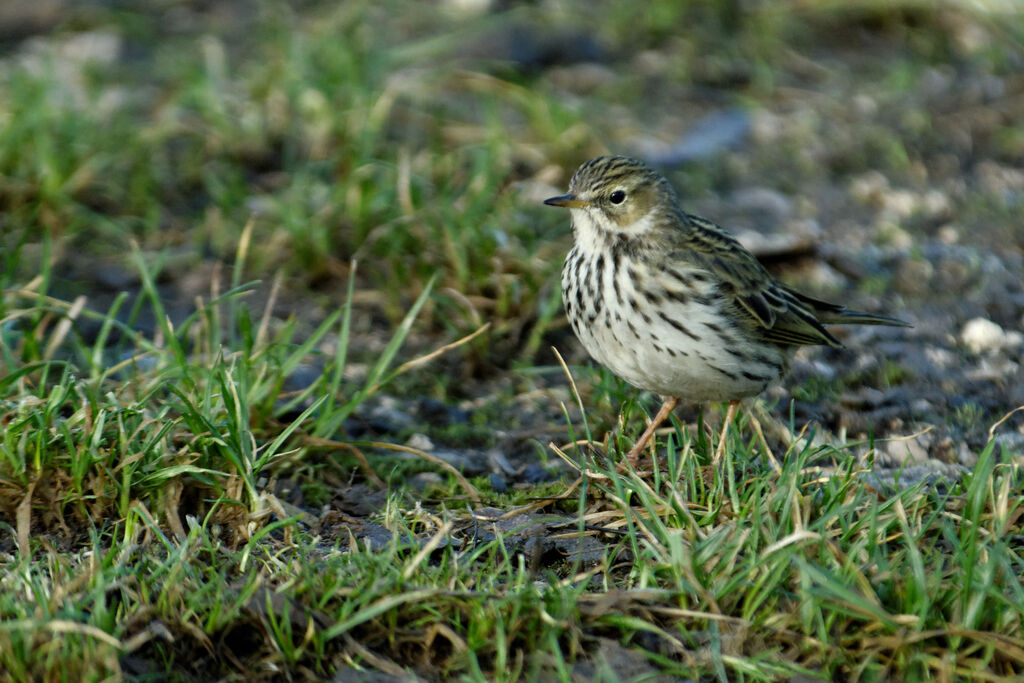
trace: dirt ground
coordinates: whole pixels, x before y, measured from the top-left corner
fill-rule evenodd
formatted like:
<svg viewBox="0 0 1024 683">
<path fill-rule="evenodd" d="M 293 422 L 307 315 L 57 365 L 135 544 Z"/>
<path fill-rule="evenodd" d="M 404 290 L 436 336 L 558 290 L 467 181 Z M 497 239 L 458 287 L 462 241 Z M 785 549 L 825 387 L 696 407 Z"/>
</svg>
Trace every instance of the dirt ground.
<svg viewBox="0 0 1024 683">
<path fill-rule="evenodd" d="M 990 22 L 956 24 L 958 13 L 951 11 L 904 18 L 906 25 L 887 26 L 869 12 L 848 21 L 836 42 L 822 41 L 783 60 L 774 85 L 745 109 L 728 103 L 728 96 L 756 78 L 741 62 L 707 69 L 685 85 L 662 78 L 672 50 L 625 53 L 581 32 L 512 22 L 469 42 L 461 63 L 514 65 L 569 102 L 629 84 L 643 93 L 633 106 L 623 103 L 592 116 L 608 150 L 641 156 L 665 170 L 687 198 L 689 182 L 702 187 L 688 207 L 732 230 L 780 276 L 803 291 L 855 307 L 894 314 L 914 324 L 912 329 L 854 328 L 838 332 L 847 349 L 802 349 L 791 375 L 764 395 L 777 417 L 819 424 L 831 435 L 901 437 L 880 447 L 876 466 L 920 465 L 946 472 L 952 466 L 971 466 L 993 423 L 1023 402 L 1024 304 L 1022 203 L 1024 195 L 1020 122 L 1024 116 L 1024 77 L 1010 69 L 986 71 L 977 54 L 999 31 Z M 350 424 L 350 436 L 406 437 L 417 427 L 463 421 L 490 396 L 509 396 L 511 360 L 553 365 L 548 346 L 555 345 L 572 361 L 585 361 L 563 320 L 558 317 L 533 358 L 523 358 L 516 340 L 494 339 L 492 351 L 467 374 L 469 382 L 443 402 L 385 396 L 365 406 Z M 476 450 L 456 447 L 451 458 L 471 471 L 521 479 L 540 445 L 565 432 L 557 402 L 519 400 L 518 426 L 495 424 L 491 449 L 513 459 L 499 465 Z M 83 295 L 100 311 L 122 290 L 139 286 L 128 265 L 68 249 L 61 257 L 56 294 Z M 181 319 L 191 312 L 195 296 L 207 293 L 216 264 L 186 247 L 163 272 L 160 285 L 172 317 Z M 513 162 L 507 192 L 516 193 L 526 216 L 532 216 L 540 198 L 564 189 L 571 167 L 550 168 L 522 157 Z M 59 24 L 60 2 L 13 5 L 2 18 L 8 55 Z M 914 21 L 922 31 L 944 32 L 951 53 L 900 77 L 911 57 Z M 293 313 L 313 324 L 329 311 L 287 291 L 275 312 L 281 319 Z M 1003 423 L 995 436 L 1010 458 L 1024 453 L 1024 417 L 1017 415 Z M 369 348 L 388 321 L 364 305 L 361 332 Z M 565 385 L 561 376 L 551 374 L 536 381 L 541 390 Z M 568 234 L 545 258 L 556 261 L 568 246 Z M 98 332 L 98 324 L 81 330 L 86 339 Z M 688 406 L 679 415 L 692 420 L 695 414 Z M 419 345 L 429 347 L 429 331 Z"/>
</svg>

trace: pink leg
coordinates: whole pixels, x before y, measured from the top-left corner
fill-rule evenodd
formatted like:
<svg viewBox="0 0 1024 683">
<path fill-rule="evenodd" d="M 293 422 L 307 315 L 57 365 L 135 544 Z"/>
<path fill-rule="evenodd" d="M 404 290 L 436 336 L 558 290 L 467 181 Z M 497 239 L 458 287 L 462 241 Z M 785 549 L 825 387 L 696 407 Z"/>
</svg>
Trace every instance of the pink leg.
<svg viewBox="0 0 1024 683">
<path fill-rule="evenodd" d="M 722 429 L 719 442 L 712 463 L 713 468 L 717 467 L 725 453 L 727 436 L 731 422 L 733 421 L 738 410 L 739 400 L 731 400 L 729 404 Z"/>
<path fill-rule="evenodd" d="M 666 397 L 661 407 L 649 425 L 626 456 L 626 460 L 631 465 L 635 466 L 641 453 L 653 437 L 655 431 L 668 417 L 678 404 L 680 398 L 674 397 Z"/>
</svg>

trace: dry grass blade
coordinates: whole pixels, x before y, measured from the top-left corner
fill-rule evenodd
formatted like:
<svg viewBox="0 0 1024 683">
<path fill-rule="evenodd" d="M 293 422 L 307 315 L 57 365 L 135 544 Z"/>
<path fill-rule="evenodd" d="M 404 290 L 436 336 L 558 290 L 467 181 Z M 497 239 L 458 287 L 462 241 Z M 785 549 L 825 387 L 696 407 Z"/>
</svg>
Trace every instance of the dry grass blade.
<svg viewBox="0 0 1024 683">
<path fill-rule="evenodd" d="M 387 484 L 378 476 L 361 450 L 352 444 L 308 435 L 303 436 L 303 444 L 310 447 L 340 450 L 347 450 L 355 456 L 361 469 L 367 478 L 378 488 L 382 490 L 387 490 Z"/>
<path fill-rule="evenodd" d="M 712 612 L 664 606 L 662 605 L 651 605 L 646 608 L 653 613 L 682 620 L 687 619 L 714 621 L 722 623 L 726 623 L 741 627 L 750 628 L 752 625 L 749 621 L 741 618 Z"/>
<path fill-rule="evenodd" d="M 30 542 L 32 497 L 39 478 L 34 478 L 25 490 L 23 497 L 16 509 L 16 526 L 17 540 L 20 554 L 26 558 L 31 556 Z"/>
<path fill-rule="evenodd" d="M 357 658 L 363 662 L 367 663 L 386 675 L 401 680 L 407 680 L 408 672 L 390 659 L 379 655 L 369 650 L 346 633 L 343 637 L 352 664 L 357 664 Z"/>
<path fill-rule="evenodd" d="M 388 595 L 377 600 L 371 604 L 353 614 L 348 618 L 336 624 L 325 631 L 324 637 L 329 640 L 346 633 L 356 626 L 367 622 L 392 609 L 404 604 L 420 602 L 444 593 L 441 589 L 421 589 L 407 592 Z"/>
<path fill-rule="evenodd" d="M 169 643 L 175 640 L 174 636 L 164 623 L 160 621 L 151 622 L 141 631 L 132 636 L 122 644 L 122 651 L 127 654 L 134 652 L 145 645 L 154 638 L 158 638 Z"/>
<path fill-rule="evenodd" d="M 22 631 L 32 633 L 43 631 L 48 631 L 55 634 L 79 634 L 102 642 L 119 650 L 124 649 L 121 641 L 102 630 L 91 625 L 62 619 L 56 619 L 50 621 L 42 622 L 35 620 L 8 621 L 0 623 L 0 632 Z"/>
<path fill-rule="evenodd" d="M 805 541 L 821 541 L 821 535 L 817 533 L 805 530 L 799 530 L 779 540 L 766 547 L 762 552 L 762 557 L 766 557 L 778 551 L 791 545 L 801 543 Z"/>
<path fill-rule="evenodd" d="M 753 428 L 776 476 L 781 475 L 782 469 L 774 454 L 769 446 L 760 422 L 754 414 L 754 411 L 748 411 L 748 417 L 749 421 Z"/>
<path fill-rule="evenodd" d="M 392 450 L 412 454 L 437 466 L 452 474 L 469 497 L 475 502 L 480 502 L 482 499 L 478 491 L 458 469 L 438 457 L 416 448 L 409 446 L 379 442 L 369 442 L 368 445 L 377 448 L 388 450 Z"/>
<path fill-rule="evenodd" d="M 1018 667 L 1024 667 L 1024 641 L 1020 638 L 1013 638 L 1004 634 L 987 631 L 980 631 L 972 629 L 962 629 L 954 626 L 947 630 L 950 635 L 968 638 L 992 647 L 999 651 L 1000 655 L 1013 660 Z"/>
<path fill-rule="evenodd" d="M 580 393 L 573 377 L 565 361 L 556 347 L 551 348 L 570 384 L 572 393 L 576 400 L 579 409 L 584 420 L 586 420 L 586 413 Z"/>
<path fill-rule="evenodd" d="M 48 360 L 52 359 L 54 354 L 63 343 L 68 333 L 71 331 L 73 322 L 79 317 L 84 307 L 87 300 L 86 296 L 79 296 L 74 301 L 63 318 L 57 323 L 44 351 L 43 356 L 44 360 Z"/>
<path fill-rule="evenodd" d="M 403 571 L 403 578 L 409 580 L 416 572 L 425 559 L 445 540 L 447 539 L 454 524 L 450 520 L 445 522 L 441 527 L 419 551 L 413 558 Z"/>
<path fill-rule="evenodd" d="M 457 653 L 465 653 L 469 648 L 465 640 L 456 633 L 452 628 L 445 624 L 441 623 L 435 623 L 428 627 L 424 637 L 425 645 L 429 648 L 433 643 L 437 636 L 442 636 L 448 641 Z"/>
<path fill-rule="evenodd" d="M 455 341 L 444 345 L 429 353 L 406 362 L 397 367 L 394 372 L 390 374 L 387 380 L 382 381 L 375 384 L 368 390 L 366 395 L 369 396 L 376 392 L 381 386 L 395 377 L 415 368 L 425 364 L 449 351 L 468 343 L 487 330 L 492 325 L 489 321 L 470 334 Z"/>
<path fill-rule="evenodd" d="M 565 462 L 574 469 L 582 473 L 584 469 L 565 453 L 562 447 L 560 447 L 553 442 L 549 442 L 548 446 Z M 577 441 L 569 445 L 573 445 L 586 444 L 586 441 L 581 442 Z"/>
<path fill-rule="evenodd" d="M 266 301 L 260 323 L 258 327 L 254 345 L 256 349 L 261 349 L 265 347 L 267 343 L 272 315 L 274 309 L 280 292 L 284 277 L 282 271 L 278 271 L 275 275 L 272 282 L 271 289 Z"/>
<path fill-rule="evenodd" d="M 563 448 L 557 445 L 553 442 L 549 442 L 549 447 L 563 460 L 574 469 L 580 472 L 581 476 L 586 476 L 589 480 L 600 481 L 609 481 L 612 477 L 608 474 L 588 467 L 575 461 L 564 452 Z M 589 445 L 590 441 L 574 441 L 571 445 Z"/>
<path fill-rule="evenodd" d="M 1017 412 L 1024 411 L 1024 406 L 1020 406 L 1007 413 L 991 426 L 988 433 L 989 440 L 994 439 L 996 430 L 1001 425 Z"/>
</svg>

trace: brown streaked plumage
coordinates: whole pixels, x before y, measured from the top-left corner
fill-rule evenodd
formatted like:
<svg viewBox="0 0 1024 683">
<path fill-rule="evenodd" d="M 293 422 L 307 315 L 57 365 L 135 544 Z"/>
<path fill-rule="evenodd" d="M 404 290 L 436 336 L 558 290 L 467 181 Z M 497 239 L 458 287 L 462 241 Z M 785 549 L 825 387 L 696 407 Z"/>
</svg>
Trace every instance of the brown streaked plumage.
<svg viewBox="0 0 1024 683">
<path fill-rule="evenodd" d="M 776 280 L 740 242 L 712 222 L 685 212 L 667 179 L 636 159 L 608 156 L 585 161 L 572 176 L 568 194 L 546 200 L 545 204 L 571 209 L 574 243 L 562 270 L 563 302 L 574 331 L 592 357 L 635 386 L 663 395 L 665 403 L 627 457 L 634 463 L 657 427 L 681 399 L 730 402 L 715 460 L 723 455 L 726 432 L 740 399 L 756 395 L 785 373 L 796 346 L 818 344 L 842 346 L 825 326 L 829 324 L 907 325 L 897 319 L 856 311 L 805 296 Z"/>
</svg>

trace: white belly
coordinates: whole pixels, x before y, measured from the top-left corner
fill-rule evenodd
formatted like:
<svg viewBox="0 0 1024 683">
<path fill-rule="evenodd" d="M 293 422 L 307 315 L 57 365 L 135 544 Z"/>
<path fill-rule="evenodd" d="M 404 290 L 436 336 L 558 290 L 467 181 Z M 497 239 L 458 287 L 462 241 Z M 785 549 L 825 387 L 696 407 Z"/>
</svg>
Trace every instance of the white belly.
<svg viewBox="0 0 1024 683">
<path fill-rule="evenodd" d="M 651 276 L 651 283 L 641 278 L 614 276 L 614 268 L 604 261 L 600 267 L 594 254 L 583 254 L 575 249 L 570 254 L 563 272 L 563 296 L 568 316 L 578 337 L 591 356 L 626 381 L 644 390 L 694 401 L 720 401 L 737 399 L 758 394 L 785 371 L 790 354 L 776 346 L 750 343 L 742 330 L 721 315 L 722 301 L 712 281 L 693 283 L 689 294 L 683 294 L 679 279 L 663 273 Z M 568 278 L 569 269 L 575 267 L 574 259 L 581 259 L 578 272 L 583 277 Z M 585 291 L 587 282 L 600 282 L 599 290 L 589 293 Z M 647 292 L 658 292 L 652 300 Z"/>
</svg>

